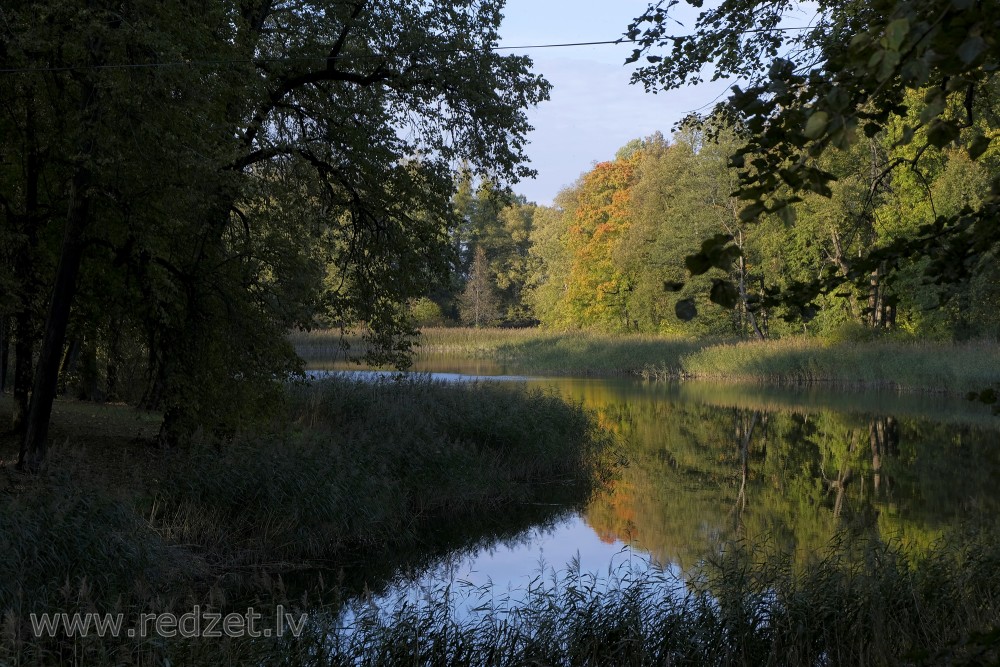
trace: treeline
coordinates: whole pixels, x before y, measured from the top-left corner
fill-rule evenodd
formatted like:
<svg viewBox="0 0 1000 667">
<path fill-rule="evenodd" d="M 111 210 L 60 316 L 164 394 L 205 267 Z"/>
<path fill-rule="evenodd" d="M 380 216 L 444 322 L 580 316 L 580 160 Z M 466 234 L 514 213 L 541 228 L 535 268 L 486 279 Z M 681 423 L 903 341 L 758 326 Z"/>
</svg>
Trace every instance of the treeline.
<svg viewBox="0 0 1000 667">
<path fill-rule="evenodd" d="M 482 296 L 482 272 L 487 270 L 491 286 L 487 321 L 515 323 L 536 320 L 551 328 L 700 335 L 737 335 L 757 339 L 794 332 L 851 337 L 882 329 L 938 339 L 996 335 L 1000 322 L 1000 277 L 992 250 L 976 258 L 972 279 L 937 285 L 923 277 L 930 256 L 908 257 L 895 272 L 880 266 L 857 279 L 855 265 L 871 251 L 911 235 L 937 218 L 979 208 L 990 194 L 990 182 L 1000 171 L 1000 153 L 992 148 L 974 162 L 964 149 L 899 145 L 903 127 L 866 138 L 860 131 L 846 149 L 822 155 L 822 167 L 836 177 L 824 193 L 805 193 L 789 207 L 751 222 L 743 202 L 732 195 L 739 181 L 730 158 L 745 141 L 739 129 L 711 117 L 691 120 L 668 139 L 659 134 L 628 143 L 611 161 L 599 163 L 557 196 L 554 207 L 534 206 L 520 199 L 504 200 L 486 185 L 473 194 L 467 184 L 454 203 L 468 231 L 457 240 L 464 255 L 450 294 L 431 295 L 445 314 L 475 324 L 458 305 L 469 302 L 469 284 Z M 849 284 L 794 308 L 761 307 L 765 289 L 792 294 L 796 285 L 830 274 L 853 278 Z M 725 234 L 742 253 L 731 256 L 729 272 L 716 268 L 692 277 L 687 257 L 698 253 L 705 239 Z M 921 115 L 922 96 L 913 92 L 908 100 L 914 124 Z M 996 133 L 989 121 L 981 120 L 974 131 Z"/>
</svg>

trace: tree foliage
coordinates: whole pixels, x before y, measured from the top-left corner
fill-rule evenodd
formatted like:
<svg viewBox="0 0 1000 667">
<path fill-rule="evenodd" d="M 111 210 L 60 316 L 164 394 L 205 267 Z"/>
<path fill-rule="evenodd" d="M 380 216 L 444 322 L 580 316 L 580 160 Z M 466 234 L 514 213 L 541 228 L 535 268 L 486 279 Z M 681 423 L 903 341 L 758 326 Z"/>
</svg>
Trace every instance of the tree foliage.
<svg viewBox="0 0 1000 667">
<path fill-rule="evenodd" d="M 883 184 L 907 169 L 921 179 L 934 169 L 935 150 L 963 150 L 972 161 L 987 155 L 997 128 L 996 99 L 1000 10 L 996 3 L 971 0 L 879 0 L 863 4 L 825 0 L 814 4 L 815 14 L 805 27 L 791 19 L 800 9 L 796 3 L 728 0 L 700 13 L 690 36 L 670 35 L 670 14 L 678 0 L 654 4 L 629 27 L 628 36 L 639 41 L 630 61 L 646 60 L 633 77 L 649 89 L 671 89 L 701 81 L 705 66 L 712 66 L 714 79 L 736 76 L 742 81 L 716 110 L 744 128 L 743 145 L 733 153 L 731 164 L 738 170 L 737 197 L 745 203 L 740 216 L 749 223 L 772 213 L 792 221 L 793 207 L 809 193 L 832 198 L 837 174 L 825 160 L 832 150 L 848 151 L 863 140 L 893 135 L 892 147 L 900 150 L 875 171 L 864 200 L 854 216 L 860 223 L 871 216 Z M 993 175 L 990 196 L 951 212 L 935 212 L 933 219 L 866 253 L 846 271 L 833 269 L 820 276 L 770 291 L 767 302 L 792 305 L 800 316 L 812 314 L 814 300 L 851 281 L 860 286 L 876 274 L 894 274 L 918 256 L 926 260 L 920 273 L 935 283 L 954 283 L 969 280 L 981 267 L 980 259 L 992 253 L 998 239 L 996 224 L 998 181 Z"/>
<path fill-rule="evenodd" d="M 477 328 L 491 324 L 499 317 L 499 307 L 494 285 L 494 277 L 486 257 L 485 251 L 481 248 L 476 248 L 468 280 L 460 298 L 460 311 L 463 322 Z"/>
<path fill-rule="evenodd" d="M 530 236 L 533 226 L 536 207 L 508 189 L 499 187 L 490 178 L 477 181 L 467 172 L 462 172 L 454 201 L 454 206 L 459 222 L 455 243 L 459 260 L 454 269 L 450 293 L 444 296 L 444 300 L 455 300 L 471 280 L 473 259 L 480 249 L 484 252 L 496 293 L 497 303 L 497 317 L 506 323 L 521 324 L 533 321 L 532 314 L 524 299 L 524 290 L 528 279 Z"/>
<path fill-rule="evenodd" d="M 980 258 L 975 279 L 952 285 L 935 285 L 925 280 L 927 257 L 901 258 L 890 272 L 886 262 L 865 270 L 870 255 L 912 236 L 939 214 L 982 205 L 989 195 L 989 177 L 999 167 L 990 153 L 975 161 L 958 149 L 927 149 L 925 159 L 935 167 L 916 177 L 910 169 L 880 177 L 885 165 L 910 149 L 898 146 L 889 132 L 821 156 L 816 162 L 835 176 L 828 196 L 804 192 L 786 216 L 766 215 L 751 221 L 740 216 L 744 205 L 734 194 L 740 175 L 728 158 L 744 141 L 741 129 L 716 116 L 685 124 L 668 140 L 659 135 L 628 143 L 614 162 L 600 164 L 557 197 L 557 207 L 537 210 L 529 255 L 532 260 L 529 298 L 538 317 L 548 326 L 626 330 L 623 317 L 602 319 L 599 313 L 629 313 L 628 328 L 641 331 L 693 335 L 734 335 L 758 338 L 804 331 L 837 338 L 874 335 L 877 331 L 898 330 L 918 337 L 947 338 L 994 335 L 1000 322 L 992 305 L 1000 295 L 990 253 Z M 596 209 L 586 202 L 628 202 L 606 220 L 619 222 L 614 234 L 597 234 L 598 225 L 586 226 Z M 814 295 L 807 304 L 775 297 L 823 280 L 841 287 Z M 627 286 L 616 304 L 600 292 L 609 275 L 620 276 Z M 631 169 L 629 178 L 608 179 L 605 174 L 626 169 Z"/>
<path fill-rule="evenodd" d="M 319 316 L 344 327 L 363 323 L 375 359 L 401 362 L 407 351 L 407 302 L 446 277 L 450 267 L 452 172 L 459 165 L 500 182 L 524 177 L 525 108 L 547 97 L 548 83 L 530 72 L 528 58 L 495 53 L 502 1 L 486 0 L 288 3 L 215 1 L 188 6 L 149 2 L 15 2 L 0 8 L 0 86 L 3 90 L 0 196 L 5 294 L 0 315 L 14 320 L 20 360 L 35 358 L 30 427 L 21 459 L 34 466 L 44 457 L 45 423 L 67 342 L 84 339 L 110 361 L 122 353 L 111 331 L 132 336 L 149 363 L 146 402 L 165 410 L 164 440 L 176 443 L 201 425 L 225 433 L 272 395 L 266 390 L 298 366 L 283 337 L 289 327 L 308 326 Z"/>
</svg>

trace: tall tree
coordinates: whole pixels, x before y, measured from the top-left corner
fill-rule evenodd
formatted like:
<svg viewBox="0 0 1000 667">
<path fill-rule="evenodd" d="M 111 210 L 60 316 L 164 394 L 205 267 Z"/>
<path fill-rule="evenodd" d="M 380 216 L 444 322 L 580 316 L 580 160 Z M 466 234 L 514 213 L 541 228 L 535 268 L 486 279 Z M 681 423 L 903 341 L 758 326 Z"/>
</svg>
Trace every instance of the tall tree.
<svg viewBox="0 0 1000 667">
<path fill-rule="evenodd" d="M 23 100 L 28 80 L 49 91 L 38 115 L 48 121 L 38 144 L 66 157 L 48 168 L 65 215 L 52 215 L 46 234 L 59 261 L 34 291 L 49 301 L 21 462 L 35 468 L 45 456 L 46 427 L 59 366 L 81 284 L 89 284 L 99 264 L 128 303 L 127 313 L 146 330 L 158 404 L 164 411 L 163 442 L 183 441 L 199 424 L 229 430 L 240 418 L 218 409 L 258 395 L 297 367 L 283 336 L 289 326 L 307 326 L 320 307 L 342 325 L 365 321 L 374 354 L 397 361 L 406 351 L 406 300 L 421 294 L 433 279 L 447 273 L 453 168 L 462 163 L 481 176 L 512 181 L 531 172 L 522 165 L 527 123 L 523 109 L 547 97 L 548 83 L 529 72 L 529 59 L 495 53 L 502 1 L 457 0 L 429 5 L 416 0 L 392 3 L 325 1 L 306 5 L 218 0 L 184 9 L 149 0 L 66 2 L 7 2 L 0 25 L 0 53 L 11 70 L 0 77 L 5 99 Z M 29 134 L 25 114 L 10 113 L 2 122 L 18 130 L 10 136 L 25 144 Z M 10 191 L 25 192 L 29 170 L 4 172 L 18 181 Z M 17 224 L 9 209 L 4 210 L 4 227 Z M 19 285 L 29 301 L 31 287 Z"/>
<path fill-rule="evenodd" d="M 475 252 L 467 283 L 460 299 L 460 308 L 463 321 L 477 328 L 494 322 L 499 315 L 497 299 L 494 287 L 494 279 L 485 252 L 482 248 L 477 248 Z"/>
</svg>

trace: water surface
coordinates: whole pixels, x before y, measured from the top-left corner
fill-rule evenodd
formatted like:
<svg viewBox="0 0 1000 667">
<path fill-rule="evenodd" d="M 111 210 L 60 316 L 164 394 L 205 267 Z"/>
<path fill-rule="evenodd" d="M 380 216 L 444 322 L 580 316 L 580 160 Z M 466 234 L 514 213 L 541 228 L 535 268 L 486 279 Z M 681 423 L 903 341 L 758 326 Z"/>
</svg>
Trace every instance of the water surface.
<svg viewBox="0 0 1000 667">
<path fill-rule="evenodd" d="M 557 392 L 593 411 L 601 428 L 617 434 L 628 463 L 610 485 L 581 506 L 568 504 L 508 526 L 503 538 L 471 540 L 425 558 L 395 565 L 391 576 L 373 584 L 383 604 L 415 599 L 446 586 L 511 598 L 570 566 L 600 575 L 615 572 L 624 566 L 670 573 L 680 578 L 732 539 L 763 543 L 804 563 L 827 547 L 834 536 L 867 535 L 926 547 L 963 523 L 994 522 L 1000 508 L 1000 421 L 981 406 L 955 397 L 887 392 L 840 392 L 818 387 L 787 389 L 702 383 L 659 384 L 630 379 L 545 378 L 505 375 L 506 369 L 485 364 L 473 367 L 439 363 L 420 365 L 421 370 L 444 369 L 443 381 L 485 379 L 519 382 Z M 374 376 L 361 374 L 358 379 L 370 381 Z"/>
</svg>

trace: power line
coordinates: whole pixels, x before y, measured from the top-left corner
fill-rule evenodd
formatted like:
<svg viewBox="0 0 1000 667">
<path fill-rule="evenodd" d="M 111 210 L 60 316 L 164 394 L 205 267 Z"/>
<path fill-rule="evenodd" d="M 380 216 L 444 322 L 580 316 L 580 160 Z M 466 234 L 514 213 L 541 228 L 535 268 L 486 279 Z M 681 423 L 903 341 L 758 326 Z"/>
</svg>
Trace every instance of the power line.
<svg viewBox="0 0 1000 667">
<path fill-rule="evenodd" d="M 127 63 L 92 65 L 74 65 L 43 67 L 15 68 L 0 68 L 0 74 L 45 73 L 126 69 L 148 69 L 178 67 L 222 66 L 237 65 L 257 65 L 338 60 L 380 60 L 389 57 L 384 54 L 357 54 L 355 55 L 339 55 L 332 58 L 324 56 L 306 56 L 270 58 L 201 60 L 191 60 L 150 63 Z M 496 46 L 485 49 L 446 49 L 423 51 L 426 54 L 460 53 L 466 51 L 473 53 L 477 52 L 564 48 L 639 43 L 643 40 L 624 38 L 612 40 L 507 46 Z M 782 27 L 745 30 L 740 34 L 747 34 L 763 32 L 810 30 L 810 26 L 803 27 Z M 680 39 L 674 36 L 659 36 L 656 41 L 662 42 Z"/>
<path fill-rule="evenodd" d="M 94 65 L 75 65 L 22 68 L 0 68 L 0 74 L 31 73 L 48 73 L 59 72 L 127 69 L 148 69 L 178 67 L 243 65 L 255 65 L 338 60 L 380 60 L 388 57 L 384 54 L 357 54 L 355 55 L 339 55 L 331 58 L 326 56 L 304 56 L 272 58 L 201 60 L 191 60 L 150 63 L 125 63 Z M 497 46 L 486 49 L 444 49 L 424 51 L 425 54 L 437 54 L 469 52 L 502 51 L 609 45 L 623 43 L 635 43 L 639 40 L 621 38 L 616 40 L 508 46 Z"/>
</svg>

